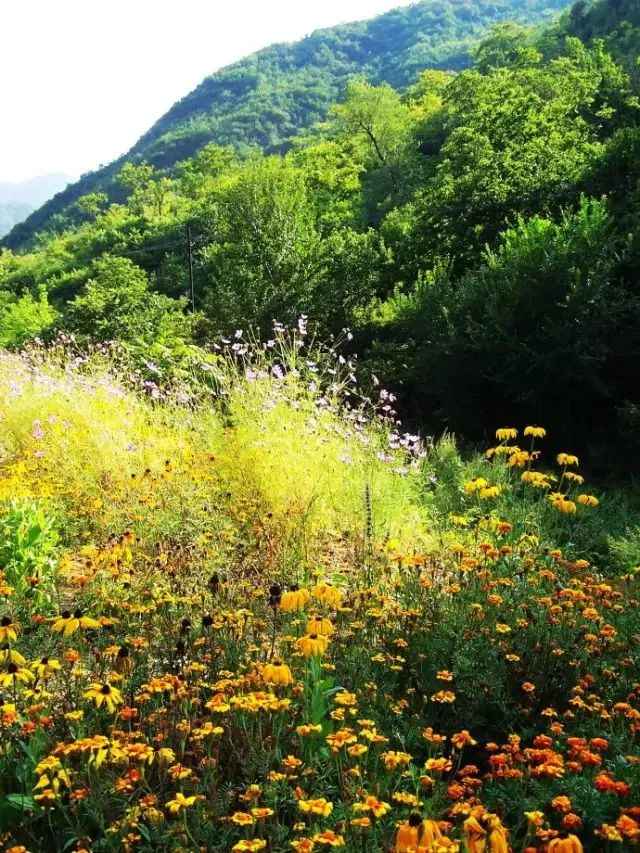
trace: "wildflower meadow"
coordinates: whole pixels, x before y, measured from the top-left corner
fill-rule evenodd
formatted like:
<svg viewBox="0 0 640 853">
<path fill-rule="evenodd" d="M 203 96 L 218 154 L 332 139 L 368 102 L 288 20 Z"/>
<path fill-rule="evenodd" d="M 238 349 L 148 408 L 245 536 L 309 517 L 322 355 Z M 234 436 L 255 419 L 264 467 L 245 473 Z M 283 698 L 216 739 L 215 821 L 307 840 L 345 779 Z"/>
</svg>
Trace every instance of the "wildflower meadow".
<svg viewBox="0 0 640 853">
<path fill-rule="evenodd" d="M 355 361 L 311 340 L 303 317 L 293 330 L 276 326 L 272 339 L 260 343 L 237 331 L 209 357 L 167 381 L 156 363 L 133 368 L 116 346 L 77 352 L 71 338 L 0 357 L 0 846 L 5 853 L 140 851 L 396 851 L 400 853 L 568 853 L 634 850 L 640 839 L 639 569 L 624 554 L 614 562 L 597 545 L 607 524 L 607 495 L 592 487 L 571 447 L 557 450 L 542 424 L 496 424 L 495 439 L 484 454 L 461 454 L 452 435 L 427 439 L 404 429 L 393 393 L 371 377 L 363 391 Z"/>
</svg>

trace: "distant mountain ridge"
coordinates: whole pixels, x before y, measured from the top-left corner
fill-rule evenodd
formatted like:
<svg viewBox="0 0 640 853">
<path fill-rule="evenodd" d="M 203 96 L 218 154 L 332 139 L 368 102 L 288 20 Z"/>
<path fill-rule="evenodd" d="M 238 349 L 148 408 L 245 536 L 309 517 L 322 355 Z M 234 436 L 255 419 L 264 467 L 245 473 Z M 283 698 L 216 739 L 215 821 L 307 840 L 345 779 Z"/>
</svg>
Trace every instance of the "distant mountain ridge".
<svg viewBox="0 0 640 853">
<path fill-rule="evenodd" d="M 267 151 L 283 150 L 295 135 L 324 119 L 331 105 L 340 99 L 348 78 L 362 74 L 375 83 L 387 82 L 401 89 L 412 83 L 420 69 L 431 68 L 458 70 L 471 63 L 471 48 L 492 26 L 508 19 L 532 25 L 549 21 L 567 5 L 566 0 L 425 0 L 389 12 L 373 19 L 316 31 L 298 42 L 275 44 L 212 74 L 161 117 L 127 154 L 110 164 L 83 177 L 42 206 L 0 243 L 15 250 L 28 243 L 36 233 L 61 223 L 59 219 L 82 195 L 99 190 L 108 191 L 124 162 L 146 161 L 165 169 L 194 154 L 207 143 L 236 146 L 257 145 Z"/>
<path fill-rule="evenodd" d="M 19 182 L 0 181 L 0 236 L 4 236 L 18 223 L 25 219 L 31 213 L 63 189 L 71 182 L 72 178 L 64 173 L 47 173 Z"/>
</svg>

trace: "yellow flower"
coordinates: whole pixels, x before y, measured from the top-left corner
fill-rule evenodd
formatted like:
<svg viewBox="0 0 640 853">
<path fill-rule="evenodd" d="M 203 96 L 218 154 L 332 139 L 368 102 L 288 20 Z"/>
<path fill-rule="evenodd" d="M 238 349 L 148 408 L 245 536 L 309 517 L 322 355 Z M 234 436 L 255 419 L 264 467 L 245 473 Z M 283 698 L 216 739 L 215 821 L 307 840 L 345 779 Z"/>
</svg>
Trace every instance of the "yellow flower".
<svg viewBox="0 0 640 853">
<path fill-rule="evenodd" d="M 576 512 L 576 504 L 572 501 L 563 497 L 559 497 L 552 500 L 554 507 L 564 514 L 572 514 Z"/>
<path fill-rule="evenodd" d="M 238 842 L 232 847 L 232 851 L 238 851 L 238 853 L 256 853 L 266 847 L 267 843 L 264 839 L 253 839 L 251 840 L 242 840 Z"/>
<path fill-rule="evenodd" d="M 28 683 L 36 678 L 30 670 L 15 663 L 10 662 L 5 672 L 0 673 L 0 687 L 9 688 L 14 686 L 16 682 Z"/>
<path fill-rule="evenodd" d="M 237 825 L 242 826 L 252 825 L 254 821 L 252 816 L 249 813 L 241 811 L 237 811 L 228 819 Z"/>
<path fill-rule="evenodd" d="M 530 436 L 536 438 L 544 438 L 546 435 L 546 429 L 542 427 L 538 426 L 527 426 L 524 430 L 524 436 Z"/>
<path fill-rule="evenodd" d="M 488 481 L 482 477 L 478 477 L 474 479 L 466 482 L 465 482 L 463 486 L 464 489 L 467 494 L 471 494 L 475 492 L 488 487 Z"/>
<path fill-rule="evenodd" d="M 310 597 L 309 591 L 305 589 L 300 589 L 296 586 L 292 586 L 289 590 L 283 593 L 281 597 L 280 607 L 283 612 L 293 612 L 303 610 L 305 605 Z"/>
<path fill-rule="evenodd" d="M 327 582 L 319 582 L 312 590 L 313 595 L 318 601 L 326 603 L 332 606 L 336 606 L 339 605 L 342 599 L 342 593 L 338 588 Z"/>
<path fill-rule="evenodd" d="M 496 430 L 496 440 L 501 441 L 511 440 L 516 438 L 518 434 L 518 430 L 514 428 L 508 427 L 504 427 Z"/>
<path fill-rule="evenodd" d="M 410 754 L 403 752 L 390 750 L 381 754 L 380 758 L 384 763 L 387 770 L 393 770 L 399 767 L 404 767 L 408 765 L 412 758 Z"/>
<path fill-rule="evenodd" d="M 577 502 L 582 505 L 587 506 L 593 507 L 598 505 L 599 501 L 595 496 L 586 494 L 580 494 L 577 498 Z"/>
<path fill-rule="evenodd" d="M 501 493 L 501 488 L 498 484 L 493 486 L 489 486 L 481 489 L 480 488 L 478 492 L 480 499 L 492 499 L 499 496 Z"/>
<path fill-rule="evenodd" d="M 323 798 L 317 798 L 319 799 L 307 800 L 300 800 L 298 803 L 299 808 L 303 813 L 317 816 L 328 817 L 333 812 L 333 803 Z"/>
<path fill-rule="evenodd" d="M 61 669 L 61 666 L 58 660 L 49 658 L 45 656 L 31 664 L 31 668 L 37 677 L 43 679 L 53 674 Z"/>
<path fill-rule="evenodd" d="M 123 704 L 123 699 L 120 691 L 108 683 L 102 684 L 95 682 L 90 684 L 89 688 L 83 695 L 85 699 L 92 699 L 95 703 L 96 707 L 99 708 L 104 704 L 108 711 L 112 714 L 115 710 L 116 706 Z"/>
<path fill-rule="evenodd" d="M 312 839 L 305 837 L 290 842 L 291 847 L 299 853 L 313 853 L 315 845 Z"/>
<path fill-rule="evenodd" d="M 52 628 L 55 632 L 62 632 L 64 636 L 69 636 L 79 629 L 85 629 L 96 630 L 101 627 L 100 622 L 90 617 L 83 616 L 81 610 L 77 609 L 73 615 L 67 610 L 63 611 L 61 615 L 54 620 Z"/>
<path fill-rule="evenodd" d="M 328 829 L 320 833 L 316 833 L 313 837 L 313 841 L 319 844 L 335 847 L 344 846 L 345 842 L 343 837 Z"/>
<path fill-rule="evenodd" d="M 334 627 L 330 620 L 326 618 L 314 616 L 310 618 L 307 624 L 307 632 L 310 634 L 319 634 L 329 636 L 335 631 Z"/>
<path fill-rule="evenodd" d="M 311 725 L 313 724 L 304 724 L 297 727 L 296 730 L 297 734 L 301 736 L 310 736 L 315 733 L 320 733 L 322 730 L 322 724 Z"/>
<path fill-rule="evenodd" d="M 309 634 L 299 638 L 297 644 L 299 649 L 306 658 L 317 657 L 324 655 L 329 644 L 329 638 L 325 635 L 313 634 Z"/>
<path fill-rule="evenodd" d="M 559 453 L 557 456 L 557 461 L 559 465 L 568 466 L 578 466 L 579 461 L 577 456 L 565 453 Z"/>
<path fill-rule="evenodd" d="M 7 642 L 13 642 L 17 640 L 17 631 L 19 627 L 17 623 L 14 623 L 11 617 L 5 615 L 0 621 L 0 641 Z"/>
<path fill-rule="evenodd" d="M 185 797 L 181 792 L 177 792 L 175 798 L 166 803 L 166 807 L 171 814 L 178 814 L 183 809 L 188 808 L 196 803 L 199 799 L 203 799 L 203 797 L 194 795 L 193 796 Z"/>
<path fill-rule="evenodd" d="M 441 705 L 446 705 L 456 701 L 456 694 L 451 690 L 439 690 L 438 692 L 433 694 L 431 698 L 433 702 L 440 702 Z"/>
<path fill-rule="evenodd" d="M 252 816 L 256 819 L 260 820 L 274 815 L 274 809 L 267 807 L 256 807 L 251 810 Z"/>
<path fill-rule="evenodd" d="M 263 669 L 262 673 L 263 679 L 266 684 L 281 685 L 285 686 L 289 685 L 293 682 L 293 678 L 290 667 L 279 659 L 274 659 L 274 661 L 266 665 Z"/>
<path fill-rule="evenodd" d="M 354 804 L 352 809 L 356 812 L 363 812 L 370 811 L 376 817 L 381 817 L 391 810 L 391 804 L 379 800 L 373 796 L 367 796 L 363 802 Z"/>
</svg>

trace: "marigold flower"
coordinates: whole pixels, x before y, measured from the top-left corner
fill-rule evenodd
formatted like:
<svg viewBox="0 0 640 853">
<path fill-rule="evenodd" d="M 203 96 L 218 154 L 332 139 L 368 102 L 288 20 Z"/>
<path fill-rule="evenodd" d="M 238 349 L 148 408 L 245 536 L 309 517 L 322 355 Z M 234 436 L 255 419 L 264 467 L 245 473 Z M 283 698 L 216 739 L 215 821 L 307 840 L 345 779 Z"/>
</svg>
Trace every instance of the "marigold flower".
<svg viewBox="0 0 640 853">
<path fill-rule="evenodd" d="M 477 741 L 473 739 L 468 730 L 465 729 L 458 733 L 453 734 L 451 737 L 451 741 L 454 747 L 459 750 L 463 749 L 466 745 L 473 746 L 477 745 Z"/>
<path fill-rule="evenodd" d="M 229 820 L 235 824 L 239 826 L 245 826 L 252 825 L 254 821 L 252 815 L 247 812 L 241 811 L 237 811 L 232 815 L 230 816 Z"/>
<path fill-rule="evenodd" d="M 315 845 L 312 839 L 304 837 L 290 842 L 291 847 L 298 853 L 313 853 Z"/>
<path fill-rule="evenodd" d="M 398 751 L 388 751 L 381 754 L 380 758 L 384 763 L 387 770 L 391 770 L 408 765 L 411 760 L 412 756 L 407 753 Z"/>
<path fill-rule="evenodd" d="M 323 832 L 317 833 L 313 836 L 313 841 L 316 843 L 333 847 L 340 847 L 345 845 L 344 839 L 341 835 L 337 834 L 331 830 L 324 830 Z"/>
<path fill-rule="evenodd" d="M 568 797 L 564 795 L 554 797 L 551 802 L 551 806 L 557 811 L 562 814 L 566 814 L 571 811 L 572 806 L 571 801 Z"/>
<path fill-rule="evenodd" d="M 354 804 L 352 809 L 357 812 L 370 811 L 377 818 L 381 817 L 391 810 L 390 804 L 379 800 L 375 797 L 371 796 L 367 796 L 363 802 Z"/>
<path fill-rule="evenodd" d="M 447 691 L 443 690 L 437 692 L 431 696 L 431 700 L 437 702 L 441 704 L 450 704 L 454 702 L 456 697 L 455 693 L 452 691 Z"/>
<path fill-rule="evenodd" d="M 317 798 L 319 799 L 299 800 L 298 804 L 300 811 L 306 814 L 310 814 L 316 816 L 328 817 L 333 812 L 333 803 L 323 798 Z"/>
</svg>

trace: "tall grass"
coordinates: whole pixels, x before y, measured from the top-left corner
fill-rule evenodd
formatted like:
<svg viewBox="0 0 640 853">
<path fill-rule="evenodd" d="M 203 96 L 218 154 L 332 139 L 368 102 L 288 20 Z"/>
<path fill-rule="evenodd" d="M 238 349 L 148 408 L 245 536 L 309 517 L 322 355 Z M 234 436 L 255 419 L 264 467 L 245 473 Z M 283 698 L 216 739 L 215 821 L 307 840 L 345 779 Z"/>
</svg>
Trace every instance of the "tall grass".
<svg viewBox="0 0 640 853">
<path fill-rule="evenodd" d="M 0 354 L 0 448 L 4 461 L 0 483 L 0 497 L 40 497 L 62 505 L 77 524 L 67 534 L 101 538 L 131 530 L 151 546 L 165 538 L 191 543 L 233 538 L 232 528 L 249 525 L 263 542 L 265 558 L 282 565 L 330 558 L 339 563 L 341 547 L 361 549 L 368 534 L 380 539 L 400 539 L 418 548 L 427 538 L 426 512 L 420 500 L 419 446 L 400 437 L 387 413 L 382 418 L 357 395 L 348 366 L 328 361 L 326 352 L 304 353 L 299 340 L 279 333 L 277 346 L 242 345 L 221 355 L 213 380 L 208 368 L 186 388 L 164 388 L 146 381 L 140 389 L 127 371 L 117 371 L 103 358 L 65 361 L 37 350 L 23 355 Z"/>
</svg>

